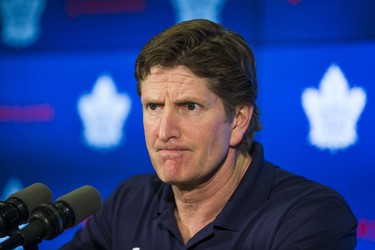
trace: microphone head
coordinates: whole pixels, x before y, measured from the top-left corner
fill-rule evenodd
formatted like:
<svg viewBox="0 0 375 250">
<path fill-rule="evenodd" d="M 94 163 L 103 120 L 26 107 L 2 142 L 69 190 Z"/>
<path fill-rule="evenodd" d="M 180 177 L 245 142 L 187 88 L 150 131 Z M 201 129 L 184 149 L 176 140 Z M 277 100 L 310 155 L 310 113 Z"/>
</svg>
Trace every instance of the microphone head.
<svg viewBox="0 0 375 250">
<path fill-rule="evenodd" d="M 45 185 L 41 183 L 35 183 L 9 196 L 7 200 L 14 198 L 20 200 L 26 205 L 28 212 L 29 216 L 31 214 L 32 210 L 38 206 L 43 203 L 51 203 L 52 201 L 52 194 L 49 188 Z"/>
<path fill-rule="evenodd" d="M 75 219 L 74 223 L 71 227 L 75 226 L 88 217 L 92 215 L 98 211 L 101 205 L 101 197 L 99 192 L 92 186 L 86 185 L 58 198 L 56 201 L 56 203 L 60 201 L 66 203 L 70 206 L 74 213 Z"/>
</svg>

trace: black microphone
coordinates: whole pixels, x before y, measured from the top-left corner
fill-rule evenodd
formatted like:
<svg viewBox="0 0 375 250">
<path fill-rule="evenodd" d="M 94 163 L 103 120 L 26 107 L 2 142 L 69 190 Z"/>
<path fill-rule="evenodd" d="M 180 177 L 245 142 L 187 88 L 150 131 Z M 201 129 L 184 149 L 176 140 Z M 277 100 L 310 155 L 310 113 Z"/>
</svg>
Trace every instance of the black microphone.
<svg viewBox="0 0 375 250">
<path fill-rule="evenodd" d="M 8 236 L 18 229 L 18 225 L 25 223 L 28 219 L 30 215 L 32 210 L 42 203 L 48 203 L 52 202 L 52 194 L 49 188 L 45 185 L 41 183 L 36 183 L 26 187 L 26 188 L 11 195 L 8 198 L 5 202 L 1 201 L 0 204 L 0 237 Z"/>
<path fill-rule="evenodd" d="M 101 197 L 98 191 L 94 188 L 90 186 L 83 186 L 57 199 L 55 204 L 44 203 L 40 205 L 33 210 L 30 216 L 28 225 L 22 229 L 16 232 L 8 239 L 0 243 L 0 250 L 9 250 L 21 245 L 25 246 L 32 245 L 39 242 L 44 239 L 49 240 L 54 238 L 62 233 L 66 229 L 75 226 L 85 219 L 98 211 L 101 205 Z"/>
</svg>

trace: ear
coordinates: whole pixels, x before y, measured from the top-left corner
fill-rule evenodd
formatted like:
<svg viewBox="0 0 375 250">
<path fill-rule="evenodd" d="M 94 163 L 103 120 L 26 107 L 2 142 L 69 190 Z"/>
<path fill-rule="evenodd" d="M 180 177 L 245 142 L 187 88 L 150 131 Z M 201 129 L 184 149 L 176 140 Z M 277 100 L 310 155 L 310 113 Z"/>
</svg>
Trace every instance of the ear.
<svg viewBox="0 0 375 250">
<path fill-rule="evenodd" d="M 251 117 L 252 119 L 253 110 L 253 106 L 251 105 L 243 105 L 241 106 L 237 106 L 235 110 L 235 115 L 232 122 L 232 131 L 230 141 L 230 146 L 236 147 L 242 140 L 243 136 L 247 129 L 250 123 Z"/>
</svg>

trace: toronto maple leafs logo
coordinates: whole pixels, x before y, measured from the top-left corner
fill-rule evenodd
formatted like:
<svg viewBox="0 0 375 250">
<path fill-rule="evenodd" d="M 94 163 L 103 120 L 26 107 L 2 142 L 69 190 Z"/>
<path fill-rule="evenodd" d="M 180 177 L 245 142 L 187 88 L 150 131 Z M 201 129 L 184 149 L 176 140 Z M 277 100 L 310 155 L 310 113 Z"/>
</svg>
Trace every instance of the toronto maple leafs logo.
<svg viewBox="0 0 375 250">
<path fill-rule="evenodd" d="M 361 88 L 357 87 L 349 88 L 348 82 L 340 68 L 333 63 L 329 68 L 322 79 L 320 84 L 319 89 L 311 88 L 307 88 L 302 95 L 302 105 L 310 123 L 309 139 L 312 144 L 321 149 L 327 149 L 333 152 L 345 149 L 357 141 L 357 135 L 356 126 L 360 116 L 365 106 L 366 100 L 366 92 Z"/>
<path fill-rule="evenodd" d="M 0 7 L 3 27 L 2 32 L 2 38 L 5 44 L 15 47 L 24 47 L 30 45 L 38 39 L 40 35 L 40 31 L 39 22 L 47 0 L 0 0 Z"/>
<path fill-rule="evenodd" d="M 176 21 L 177 23 L 183 21 L 200 18 L 210 20 L 215 22 L 220 23 L 220 15 L 226 0 L 171 0 L 175 10 L 177 19 Z"/>
<path fill-rule="evenodd" d="M 78 102 L 78 111 L 82 120 L 84 128 L 83 135 L 86 143 L 90 146 L 99 149 L 109 149 L 117 146 L 124 140 L 123 127 L 126 119 L 130 111 L 131 101 L 127 95 L 118 93 L 115 85 L 112 79 L 109 75 L 101 75 L 96 82 L 91 93 L 83 95 Z"/>
</svg>

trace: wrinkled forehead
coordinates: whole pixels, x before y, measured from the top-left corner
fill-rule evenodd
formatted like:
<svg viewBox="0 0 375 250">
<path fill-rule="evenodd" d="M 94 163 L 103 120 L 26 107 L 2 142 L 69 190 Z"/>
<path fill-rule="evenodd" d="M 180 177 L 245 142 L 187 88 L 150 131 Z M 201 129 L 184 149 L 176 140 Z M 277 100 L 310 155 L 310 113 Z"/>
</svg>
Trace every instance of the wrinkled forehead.
<svg viewBox="0 0 375 250">
<path fill-rule="evenodd" d="M 215 95 L 207 86 L 207 80 L 204 78 L 198 77 L 191 72 L 188 68 L 181 66 L 173 68 L 162 68 L 158 67 L 152 68 L 150 73 L 142 82 L 140 88 L 142 94 L 141 95 L 143 99 L 153 97 L 166 95 L 174 99 L 193 98 L 208 98 L 208 96 Z"/>
<path fill-rule="evenodd" d="M 141 83 L 141 88 L 143 88 L 146 84 L 148 89 L 150 86 L 157 87 L 160 83 L 167 84 L 165 83 L 172 84 L 177 83 L 181 85 L 186 85 L 186 87 L 191 87 L 195 86 L 208 87 L 208 83 L 207 79 L 199 77 L 193 74 L 187 67 L 183 66 L 178 66 L 174 68 L 166 68 L 154 66 L 150 70 L 150 74 L 146 76 L 144 80 Z"/>
<path fill-rule="evenodd" d="M 144 80 L 144 81 L 153 82 L 172 82 L 187 83 L 191 83 L 197 80 L 199 78 L 193 74 L 187 67 L 183 66 L 178 66 L 174 68 L 164 68 L 155 66 L 150 69 L 150 73 Z"/>
</svg>

